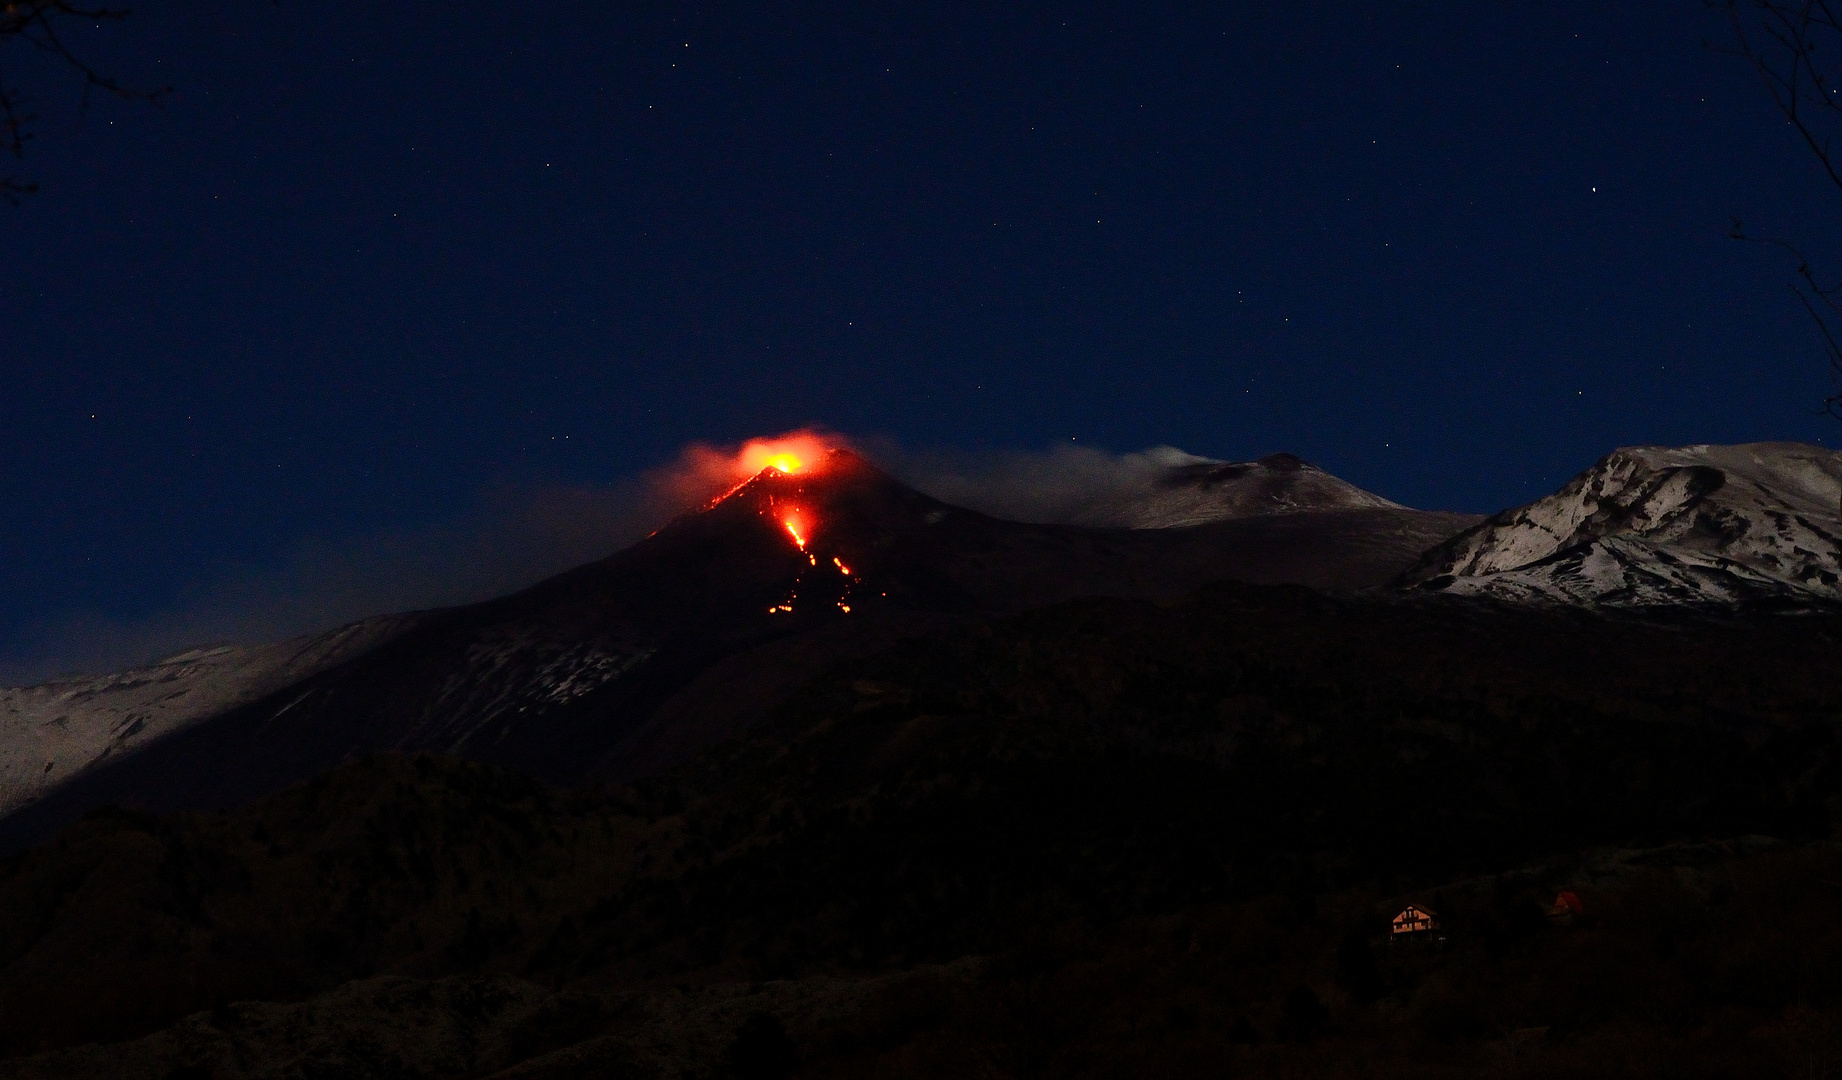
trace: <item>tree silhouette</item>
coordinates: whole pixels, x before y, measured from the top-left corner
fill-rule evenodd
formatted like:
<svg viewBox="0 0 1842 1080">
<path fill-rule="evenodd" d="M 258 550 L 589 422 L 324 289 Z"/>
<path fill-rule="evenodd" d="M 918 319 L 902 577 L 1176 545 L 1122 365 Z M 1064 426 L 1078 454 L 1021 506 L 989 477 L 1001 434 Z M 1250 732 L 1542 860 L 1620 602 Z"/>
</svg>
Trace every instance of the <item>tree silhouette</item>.
<svg viewBox="0 0 1842 1080">
<path fill-rule="evenodd" d="M 1730 44 L 1720 50 L 1740 56 L 1758 73 L 1777 107 L 1837 188 L 1842 190 L 1842 147 L 1835 141 L 1842 132 L 1842 86 L 1835 68 L 1842 67 L 1842 22 L 1830 0 L 1704 0 L 1724 15 L 1730 30 Z M 1734 238 L 1773 246 L 1789 254 L 1796 263 L 1796 277 L 1790 287 L 1819 330 L 1831 371 L 1832 391 L 1823 401 L 1824 411 L 1842 420 L 1842 279 L 1829 282 L 1815 269 L 1812 261 L 1795 242 L 1752 233 L 1736 218 L 1730 233 Z"/>
<path fill-rule="evenodd" d="M 126 9 L 90 7 L 63 0 L 0 0 L 0 47 L 20 45 L 50 55 L 77 74 L 83 82 L 86 105 L 90 93 L 101 92 L 127 99 L 153 101 L 165 93 L 166 89 L 135 89 L 97 71 L 70 48 L 59 29 L 75 21 L 121 21 L 130 13 Z M 8 79 L 4 68 L 0 68 L 0 150 L 8 153 L 16 160 L 22 159 L 35 115 L 30 111 L 31 97 Z M 36 184 L 18 175 L 0 175 L 0 198 L 16 205 L 22 196 L 36 190 Z"/>
</svg>

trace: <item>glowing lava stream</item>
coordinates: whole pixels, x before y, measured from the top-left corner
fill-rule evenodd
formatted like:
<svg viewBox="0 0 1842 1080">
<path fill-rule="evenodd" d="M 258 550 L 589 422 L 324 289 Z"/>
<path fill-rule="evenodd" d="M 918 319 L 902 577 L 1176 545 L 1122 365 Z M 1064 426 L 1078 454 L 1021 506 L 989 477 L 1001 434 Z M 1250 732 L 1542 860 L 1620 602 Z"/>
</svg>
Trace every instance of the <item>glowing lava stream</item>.
<svg viewBox="0 0 1842 1080">
<path fill-rule="evenodd" d="M 763 516 L 779 519 L 779 523 L 801 552 L 806 555 L 809 565 L 814 568 L 819 566 L 818 554 L 809 547 L 812 541 L 809 511 L 794 507 L 781 512 L 775 505 L 771 495 L 767 506 L 761 512 Z M 835 606 L 844 614 L 852 613 L 851 589 L 862 582 L 838 556 L 830 556 L 830 562 L 846 580 L 844 595 L 835 601 Z M 801 571 L 786 599 L 767 609 L 769 614 L 793 613 L 800 588 L 805 582 L 805 572 Z"/>
</svg>

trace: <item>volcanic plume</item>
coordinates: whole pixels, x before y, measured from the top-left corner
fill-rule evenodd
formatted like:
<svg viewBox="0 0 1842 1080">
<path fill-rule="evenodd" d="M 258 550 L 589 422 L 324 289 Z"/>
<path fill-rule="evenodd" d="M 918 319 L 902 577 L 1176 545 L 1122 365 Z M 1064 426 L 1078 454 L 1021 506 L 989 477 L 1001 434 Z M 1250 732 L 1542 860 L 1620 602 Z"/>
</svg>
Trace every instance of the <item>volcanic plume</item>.
<svg viewBox="0 0 1842 1080">
<path fill-rule="evenodd" d="M 828 453 L 843 446 L 842 440 L 823 436 L 815 432 L 801 430 L 770 439 L 754 439 L 746 443 L 735 457 L 734 474 L 742 478 L 753 477 L 768 467 L 787 474 L 811 470 L 820 464 Z"/>
<path fill-rule="evenodd" d="M 835 450 L 849 450 L 849 443 L 839 436 L 810 429 L 800 429 L 775 436 L 750 439 L 739 447 L 721 447 L 698 443 L 687 447 L 679 462 L 655 474 L 655 484 L 675 492 L 682 505 L 710 507 L 767 470 L 784 475 L 811 474 L 822 468 L 826 456 Z"/>
</svg>

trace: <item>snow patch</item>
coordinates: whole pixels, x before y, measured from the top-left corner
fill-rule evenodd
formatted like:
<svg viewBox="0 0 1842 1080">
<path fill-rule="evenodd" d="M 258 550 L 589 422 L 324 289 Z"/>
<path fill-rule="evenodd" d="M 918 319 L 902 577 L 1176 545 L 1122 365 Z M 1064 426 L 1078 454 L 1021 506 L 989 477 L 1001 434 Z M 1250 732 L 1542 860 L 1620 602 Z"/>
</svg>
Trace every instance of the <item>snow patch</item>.
<svg viewBox="0 0 1842 1080">
<path fill-rule="evenodd" d="M 451 674 L 417 723 L 403 738 L 401 745 L 460 754 L 465 748 L 504 737 L 521 715 L 565 705 L 603 688 L 651 657 L 654 648 L 595 640 L 571 642 L 548 640 L 521 631 L 471 643 L 464 664 Z"/>
<path fill-rule="evenodd" d="M 24 688 L 0 688 L 0 815 L 37 799 L 91 767 L 131 754 L 154 740 L 253 701 L 374 648 L 410 628 L 417 616 L 399 615 L 364 620 L 324 633 L 268 645 L 198 647 L 143 667 L 105 676 L 70 678 Z"/>
</svg>

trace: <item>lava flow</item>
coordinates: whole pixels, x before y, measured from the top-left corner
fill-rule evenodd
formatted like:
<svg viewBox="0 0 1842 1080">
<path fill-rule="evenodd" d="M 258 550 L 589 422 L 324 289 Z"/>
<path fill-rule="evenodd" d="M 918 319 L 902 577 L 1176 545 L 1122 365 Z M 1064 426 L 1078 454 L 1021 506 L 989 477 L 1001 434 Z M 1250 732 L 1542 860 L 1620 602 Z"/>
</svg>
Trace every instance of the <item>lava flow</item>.
<svg viewBox="0 0 1842 1080">
<path fill-rule="evenodd" d="M 813 584 L 808 575 L 821 567 L 821 557 L 814 543 L 821 538 L 822 526 L 806 493 L 806 478 L 829 472 L 834 451 L 845 449 L 842 440 L 809 432 L 795 432 L 775 438 L 751 440 L 731 457 L 706 450 L 700 460 L 708 465 L 710 472 L 723 471 L 733 486 L 706 506 L 710 508 L 744 491 L 753 491 L 756 511 L 786 534 L 808 562 L 799 572 L 784 600 L 768 608 L 770 614 L 792 613 L 803 590 L 810 596 L 809 584 L 836 598 L 831 601 L 843 613 L 852 613 L 852 588 L 862 582 L 838 555 L 825 555 L 844 580 Z"/>
<path fill-rule="evenodd" d="M 810 571 L 820 566 L 819 556 L 812 548 L 814 523 L 810 511 L 804 508 L 777 506 L 771 495 L 767 506 L 761 511 L 764 516 L 777 520 L 796 546 L 807 557 L 808 567 L 800 571 L 785 600 L 768 608 L 769 614 L 792 613 L 801 590 L 808 583 L 807 576 Z M 842 592 L 833 602 L 842 614 L 852 613 L 852 588 L 862 582 L 839 556 L 829 556 L 830 563 L 844 579 Z"/>
</svg>

